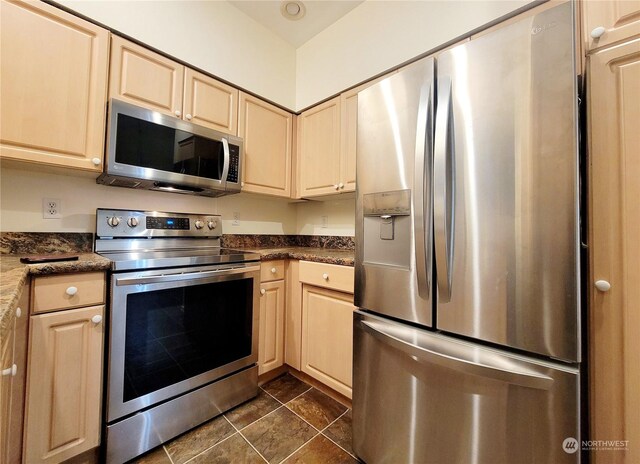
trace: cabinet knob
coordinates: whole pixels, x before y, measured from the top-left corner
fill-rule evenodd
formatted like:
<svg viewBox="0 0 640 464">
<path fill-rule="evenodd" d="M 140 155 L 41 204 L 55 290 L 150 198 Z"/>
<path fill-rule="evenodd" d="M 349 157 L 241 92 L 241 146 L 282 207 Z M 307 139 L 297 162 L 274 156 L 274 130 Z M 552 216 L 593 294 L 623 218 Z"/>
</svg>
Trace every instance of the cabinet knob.
<svg viewBox="0 0 640 464">
<path fill-rule="evenodd" d="M 70 296 L 74 296 L 77 292 L 78 291 L 77 287 L 73 286 L 71 286 L 66 289 L 65 293 Z"/>
<path fill-rule="evenodd" d="M 101 163 L 102 162 L 100 158 L 96 157 L 94 157 L 93 159 L 92 157 L 92 162 L 95 166 L 99 166 Z"/>
<path fill-rule="evenodd" d="M 342 189 L 344 188 L 344 183 L 339 183 L 339 188 Z"/>
<path fill-rule="evenodd" d="M 15 314 L 16 318 L 20 318 L 22 314 L 22 311 L 20 307 L 18 307 L 16 308 L 16 312 Z"/>
<path fill-rule="evenodd" d="M 91 320 L 94 324 L 98 324 L 102 322 L 102 316 L 100 315 L 94 315 L 91 319 Z"/>
<path fill-rule="evenodd" d="M 192 119 L 192 115 L 190 114 L 186 114 L 186 118 L 187 120 L 191 120 Z"/>
<path fill-rule="evenodd" d="M 604 280 L 599 280 L 595 282 L 595 286 L 599 291 L 603 292 L 607 292 L 610 290 L 611 286 L 609 282 Z"/>
<path fill-rule="evenodd" d="M 176 117 L 181 117 L 181 111 L 177 110 L 174 113 Z"/>
<path fill-rule="evenodd" d="M 339 185 L 337 184 L 335 184 L 334 187 L 335 190 L 338 190 L 339 189 Z"/>
<path fill-rule="evenodd" d="M 261 289 L 260 291 L 261 295 L 263 295 L 267 292 L 266 291 L 265 289 Z"/>
<path fill-rule="evenodd" d="M 243 182 L 241 182 L 241 187 L 244 187 L 245 185 L 245 183 Z"/>
<path fill-rule="evenodd" d="M 322 276 L 322 277 L 325 281 L 329 279 L 329 275 L 326 273 L 325 272 Z"/>
<path fill-rule="evenodd" d="M 271 272 L 272 274 L 276 274 L 277 270 L 274 266 L 272 269 L 271 267 Z"/>
<path fill-rule="evenodd" d="M 4 369 L 1 372 L 1 376 L 15 376 L 17 373 L 17 365 L 15 364 L 14 363 L 11 367 Z"/>
<path fill-rule="evenodd" d="M 590 34 L 593 39 L 597 39 L 604 35 L 604 34 L 606 31 L 604 27 L 600 26 L 598 26 L 592 30 Z"/>
</svg>

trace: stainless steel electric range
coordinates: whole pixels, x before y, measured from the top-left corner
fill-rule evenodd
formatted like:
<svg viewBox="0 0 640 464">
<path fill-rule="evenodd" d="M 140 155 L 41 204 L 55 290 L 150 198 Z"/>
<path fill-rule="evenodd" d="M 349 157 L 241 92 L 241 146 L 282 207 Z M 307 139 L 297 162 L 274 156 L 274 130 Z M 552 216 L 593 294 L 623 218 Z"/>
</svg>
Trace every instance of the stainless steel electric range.
<svg viewBox="0 0 640 464">
<path fill-rule="evenodd" d="M 109 327 L 106 366 L 105 446 L 107 463 L 122 463 L 257 395 L 257 358 L 259 299 L 259 255 L 221 248 L 222 223 L 219 216 L 104 209 L 98 209 L 95 248 L 97 253 L 112 260 L 110 278 Z"/>
</svg>

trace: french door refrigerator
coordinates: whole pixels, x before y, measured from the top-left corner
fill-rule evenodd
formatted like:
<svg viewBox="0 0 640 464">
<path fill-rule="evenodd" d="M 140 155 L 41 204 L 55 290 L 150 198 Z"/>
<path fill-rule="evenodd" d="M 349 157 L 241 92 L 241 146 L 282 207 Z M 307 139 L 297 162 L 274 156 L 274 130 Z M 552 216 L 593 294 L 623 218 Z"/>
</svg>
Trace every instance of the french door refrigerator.
<svg viewBox="0 0 640 464">
<path fill-rule="evenodd" d="M 381 463 L 579 463 L 580 418 L 580 333 L 579 210 L 577 73 L 574 58 L 574 11 L 569 2 L 524 19 L 409 66 L 358 94 L 356 246 L 356 274 L 354 339 L 353 440 L 355 453 L 368 464 Z"/>
</svg>

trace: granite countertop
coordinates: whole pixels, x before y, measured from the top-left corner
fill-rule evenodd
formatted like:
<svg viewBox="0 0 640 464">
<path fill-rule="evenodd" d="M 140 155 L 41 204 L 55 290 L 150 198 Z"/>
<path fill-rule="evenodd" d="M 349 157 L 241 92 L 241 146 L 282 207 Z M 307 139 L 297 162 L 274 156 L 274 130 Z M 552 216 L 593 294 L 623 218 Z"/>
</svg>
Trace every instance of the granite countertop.
<svg viewBox="0 0 640 464">
<path fill-rule="evenodd" d="M 12 321 L 15 314 L 15 309 L 21 296 L 26 280 L 29 275 L 39 276 L 55 274 L 97 271 L 104 271 L 110 269 L 111 261 L 94 253 L 80 253 L 78 261 L 66 261 L 36 264 L 24 264 L 20 262 L 21 255 L 10 254 L 0 255 L 0 338 L 3 338 Z"/>
<path fill-rule="evenodd" d="M 348 249 L 337 249 L 314 247 L 278 247 L 274 248 L 264 247 L 235 247 L 235 249 L 257 253 L 261 255 L 261 260 L 288 259 L 294 259 L 347 266 L 354 266 L 355 251 Z"/>
</svg>

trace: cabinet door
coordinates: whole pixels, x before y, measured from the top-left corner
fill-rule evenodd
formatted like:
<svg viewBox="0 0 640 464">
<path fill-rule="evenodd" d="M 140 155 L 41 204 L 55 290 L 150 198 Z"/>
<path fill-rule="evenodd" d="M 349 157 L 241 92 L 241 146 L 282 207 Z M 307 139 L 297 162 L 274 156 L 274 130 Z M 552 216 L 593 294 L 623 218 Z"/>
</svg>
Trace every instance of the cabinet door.
<svg viewBox="0 0 640 464">
<path fill-rule="evenodd" d="M 230 86 L 189 68 L 185 69 L 184 106 L 184 118 L 194 123 L 222 132 L 233 135 L 237 135 L 238 95 L 238 90 Z"/>
<path fill-rule="evenodd" d="M 289 197 L 291 192 L 292 131 L 293 127 L 293 116 L 289 113 L 248 94 L 240 93 L 240 111 L 239 134 L 244 140 L 244 158 L 242 178 L 243 186 L 243 191 Z"/>
<path fill-rule="evenodd" d="M 583 26 L 584 41 L 588 50 L 599 48 L 621 41 L 625 40 L 640 34 L 640 0 L 610 0 L 604 1 L 591 0 L 581 2 L 583 13 Z M 604 28 L 604 32 L 598 39 L 591 36 L 592 32 L 599 27 Z"/>
<path fill-rule="evenodd" d="M 112 34 L 111 59 L 111 65 L 109 81 L 109 97 L 115 98 L 176 117 L 182 117 L 182 105 L 184 74 L 184 66 L 165 57 Z"/>
<path fill-rule="evenodd" d="M 358 88 L 341 94 L 341 108 L 342 112 L 341 123 L 341 158 L 340 181 L 339 186 L 341 192 L 348 192 L 355 191 L 356 183 L 356 149 L 357 127 L 358 99 L 358 93 L 362 88 Z"/>
<path fill-rule="evenodd" d="M 39 315 L 31 317 L 25 444 L 25 463 L 58 463 L 98 446 L 101 420 L 101 395 L 103 352 L 103 322 L 93 323 L 92 318 L 96 316 L 104 317 L 104 305 Z"/>
<path fill-rule="evenodd" d="M 301 114 L 298 119 L 298 128 L 300 187 L 300 197 L 308 197 L 338 193 L 338 188 L 340 172 L 340 97 L 336 97 Z"/>
<path fill-rule="evenodd" d="M 10 327 L 5 329 L 6 333 L 2 340 L 0 347 L 0 450 L 0 462 L 4 463 L 8 462 L 9 448 L 11 447 L 10 440 L 10 434 L 11 414 L 12 410 L 11 403 L 13 377 L 15 324 L 13 323 Z"/>
<path fill-rule="evenodd" d="M 352 375 L 353 314 L 354 309 L 353 301 L 353 295 L 308 285 L 303 285 L 302 318 L 302 371 L 322 382 L 347 397 L 351 399 Z"/>
<path fill-rule="evenodd" d="M 105 30 L 42 2 L 2 1 L 0 3 L 0 102 L 0 157 L 35 163 L 61 166 L 100 172 L 103 157 L 109 36 Z"/>
<path fill-rule="evenodd" d="M 629 440 L 629 451 L 594 451 L 595 463 L 640 463 L 640 445 L 632 443 L 640 437 L 640 342 L 640 285 L 640 242 L 637 237 L 640 226 L 640 136 L 638 122 L 640 118 L 640 38 L 625 43 L 593 54 L 589 58 L 589 102 L 590 212 L 590 255 L 591 261 L 590 310 L 590 362 L 591 440 L 602 440 L 615 436 L 619 440 Z M 598 290 L 593 283 L 599 280 L 610 282 L 611 288 L 605 292 Z"/>
<path fill-rule="evenodd" d="M 285 282 L 282 280 L 261 284 L 260 313 L 259 344 L 259 358 L 258 362 L 260 375 L 283 365 L 284 355 L 284 321 L 285 299 Z"/>
</svg>

